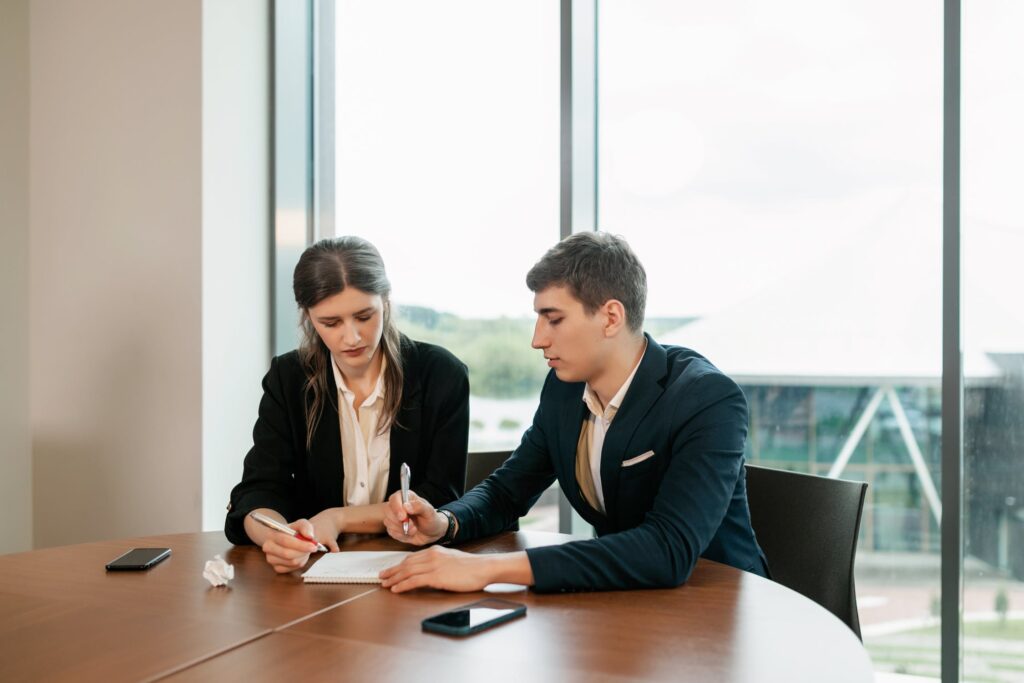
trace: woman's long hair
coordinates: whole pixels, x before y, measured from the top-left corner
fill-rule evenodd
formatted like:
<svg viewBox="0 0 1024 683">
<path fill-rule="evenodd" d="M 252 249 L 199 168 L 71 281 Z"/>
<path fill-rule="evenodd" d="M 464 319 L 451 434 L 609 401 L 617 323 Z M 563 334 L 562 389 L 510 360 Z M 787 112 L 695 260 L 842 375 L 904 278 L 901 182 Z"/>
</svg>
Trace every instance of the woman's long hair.
<svg viewBox="0 0 1024 683">
<path fill-rule="evenodd" d="M 401 354 L 402 336 L 393 323 L 389 298 L 391 288 L 380 254 L 370 242 L 356 236 L 345 236 L 320 241 L 305 250 L 294 269 L 293 288 L 295 299 L 302 313 L 301 325 L 302 335 L 298 353 L 306 377 L 305 388 L 306 446 L 308 451 L 327 400 L 336 406 L 337 396 L 329 396 L 328 374 L 332 355 L 316 331 L 309 317 L 309 308 L 349 287 L 374 295 L 380 295 L 383 300 L 383 333 L 379 348 L 386 360 L 384 372 L 384 405 L 378 432 L 383 433 L 396 423 L 402 397 L 404 371 Z"/>
</svg>

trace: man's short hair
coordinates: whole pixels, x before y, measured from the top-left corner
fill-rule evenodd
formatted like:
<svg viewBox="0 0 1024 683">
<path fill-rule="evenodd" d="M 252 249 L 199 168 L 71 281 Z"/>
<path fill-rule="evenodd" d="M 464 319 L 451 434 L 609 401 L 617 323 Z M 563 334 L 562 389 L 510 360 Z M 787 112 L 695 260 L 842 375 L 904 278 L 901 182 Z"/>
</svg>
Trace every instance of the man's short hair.
<svg viewBox="0 0 1024 683">
<path fill-rule="evenodd" d="M 646 302 L 646 273 L 641 263 L 622 237 L 602 232 L 582 232 L 567 237 L 550 249 L 528 272 L 525 283 L 534 294 L 553 286 L 566 287 L 574 297 L 582 303 L 586 312 L 591 315 L 608 300 L 616 299 L 624 305 L 628 328 L 637 334 L 642 331 Z"/>
</svg>

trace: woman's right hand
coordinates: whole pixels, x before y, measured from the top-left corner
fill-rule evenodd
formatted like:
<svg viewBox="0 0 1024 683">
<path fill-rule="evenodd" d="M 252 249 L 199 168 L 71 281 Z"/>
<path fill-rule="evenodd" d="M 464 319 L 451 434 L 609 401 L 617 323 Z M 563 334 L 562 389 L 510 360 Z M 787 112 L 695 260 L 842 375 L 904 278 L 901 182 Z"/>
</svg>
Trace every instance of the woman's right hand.
<svg viewBox="0 0 1024 683">
<path fill-rule="evenodd" d="M 311 553 L 316 552 L 316 544 L 289 535 L 282 532 L 266 529 L 267 534 L 261 545 L 266 561 L 279 573 L 287 573 L 305 566 Z M 315 538 L 314 525 L 307 519 L 298 519 L 286 525 L 308 538 Z"/>
<path fill-rule="evenodd" d="M 413 492 L 409 491 L 409 502 L 403 505 L 400 492 L 396 491 L 389 499 L 384 514 L 384 526 L 390 536 L 401 542 L 416 545 L 426 545 L 439 539 L 446 533 L 448 524 L 446 517 L 438 512 L 426 499 L 421 498 Z M 409 522 L 407 535 L 402 527 L 405 521 Z"/>
</svg>

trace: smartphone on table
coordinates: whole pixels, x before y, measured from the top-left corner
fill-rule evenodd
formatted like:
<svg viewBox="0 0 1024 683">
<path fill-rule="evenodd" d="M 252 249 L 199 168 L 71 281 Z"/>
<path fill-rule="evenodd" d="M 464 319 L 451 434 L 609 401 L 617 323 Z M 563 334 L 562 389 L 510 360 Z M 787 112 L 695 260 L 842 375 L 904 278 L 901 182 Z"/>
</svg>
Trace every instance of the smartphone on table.
<svg viewBox="0 0 1024 683">
<path fill-rule="evenodd" d="M 107 571 L 128 570 L 145 570 L 157 564 L 171 555 L 171 548 L 133 548 L 127 552 L 106 565 Z"/>
<path fill-rule="evenodd" d="M 489 598 L 432 616 L 422 621 L 422 630 L 456 636 L 465 636 L 525 615 L 527 609 L 525 605 L 498 599 Z"/>
</svg>

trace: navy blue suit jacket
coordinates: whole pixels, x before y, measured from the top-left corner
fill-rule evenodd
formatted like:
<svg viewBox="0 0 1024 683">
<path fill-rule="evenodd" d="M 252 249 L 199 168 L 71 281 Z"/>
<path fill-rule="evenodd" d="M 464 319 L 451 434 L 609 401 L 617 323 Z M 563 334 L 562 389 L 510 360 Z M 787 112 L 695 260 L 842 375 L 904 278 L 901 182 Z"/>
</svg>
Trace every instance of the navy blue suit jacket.
<svg viewBox="0 0 1024 683">
<path fill-rule="evenodd" d="M 750 525 L 743 464 L 744 443 L 747 431 L 747 404 L 739 387 L 701 355 L 683 347 L 661 346 L 649 337 L 647 349 L 621 405 L 606 434 L 602 452 L 601 475 L 606 514 L 593 510 L 582 496 L 575 475 L 576 447 L 587 408 L 582 399 L 584 384 L 561 382 L 552 371 L 547 377 L 533 422 L 506 463 L 462 498 L 443 507 L 453 512 L 460 523 L 456 542 L 511 529 L 556 478 L 571 504 L 597 530 L 598 538 L 527 550 L 537 591 L 675 587 L 686 581 L 700 556 L 765 576 L 768 568 Z M 622 463 L 653 450 L 653 456 L 628 466 Z"/>
</svg>

